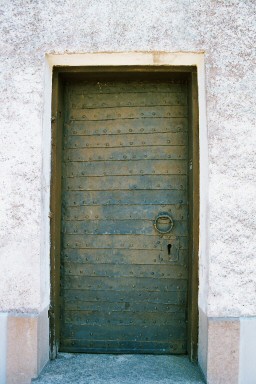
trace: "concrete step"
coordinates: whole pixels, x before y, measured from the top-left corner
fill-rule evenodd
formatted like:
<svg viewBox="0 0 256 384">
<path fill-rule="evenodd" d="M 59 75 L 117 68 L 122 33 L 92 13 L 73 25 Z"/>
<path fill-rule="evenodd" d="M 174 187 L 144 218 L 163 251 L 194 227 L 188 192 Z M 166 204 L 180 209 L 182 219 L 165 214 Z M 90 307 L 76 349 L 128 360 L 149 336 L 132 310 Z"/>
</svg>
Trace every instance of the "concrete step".
<svg viewBox="0 0 256 384">
<path fill-rule="evenodd" d="M 98 354 L 74 354 L 60 353 L 57 359 L 48 363 L 40 375 L 37 379 L 32 380 L 32 384 L 69 384 L 73 383 L 78 384 L 203 384 L 205 382 L 198 366 L 190 362 L 187 356 L 159 355 L 120 355 Z"/>
</svg>

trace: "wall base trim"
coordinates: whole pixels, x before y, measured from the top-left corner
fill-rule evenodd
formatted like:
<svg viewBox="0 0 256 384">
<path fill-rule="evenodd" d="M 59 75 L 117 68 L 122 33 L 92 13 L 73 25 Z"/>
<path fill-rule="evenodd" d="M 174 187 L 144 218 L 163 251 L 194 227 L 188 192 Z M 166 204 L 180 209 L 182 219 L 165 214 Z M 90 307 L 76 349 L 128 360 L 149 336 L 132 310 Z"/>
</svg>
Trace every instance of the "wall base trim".
<svg viewBox="0 0 256 384">
<path fill-rule="evenodd" d="M 4 333 L 6 337 L 0 339 L 1 356 L 2 362 L 0 365 L 0 380 L 1 384 L 30 384 L 32 378 L 36 378 L 49 359 L 49 331 L 48 308 L 46 308 L 39 313 L 17 313 L 13 312 L 0 314 L 0 336 Z"/>
<path fill-rule="evenodd" d="M 256 370 L 254 352 L 256 349 L 256 317 L 208 317 L 203 311 L 199 310 L 199 354 L 198 358 L 200 367 L 205 377 L 208 384 L 225 384 L 229 383 L 236 384 L 255 384 Z"/>
</svg>

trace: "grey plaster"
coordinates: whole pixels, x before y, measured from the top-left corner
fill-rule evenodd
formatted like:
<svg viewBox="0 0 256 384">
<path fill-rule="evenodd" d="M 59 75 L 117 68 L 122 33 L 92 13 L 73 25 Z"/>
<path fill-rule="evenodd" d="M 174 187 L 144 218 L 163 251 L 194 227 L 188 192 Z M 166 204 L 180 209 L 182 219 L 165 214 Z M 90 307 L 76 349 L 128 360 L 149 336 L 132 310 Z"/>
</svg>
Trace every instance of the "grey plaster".
<svg viewBox="0 0 256 384">
<path fill-rule="evenodd" d="M 2 294 L 0 300 L 0 310 L 5 311 L 18 309 L 22 311 L 38 310 L 41 304 L 40 287 L 48 277 L 40 280 L 41 216 L 42 133 L 44 66 L 46 53 L 108 52 L 135 51 L 205 52 L 206 68 L 206 94 L 210 176 L 209 197 L 209 291 L 207 312 L 211 316 L 256 315 L 256 291 L 255 224 L 256 217 L 255 196 L 255 151 L 256 146 L 255 123 L 255 20 L 256 4 L 254 0 L 129 0 L 106 0 L 102 1 L 82 0 L 0 0 L 0 78 L 1 88 L 0 99 L 2 107 L 0 112 L 1 180 L 0 194 L 1 212 L 0 262 L 1 266 L 0 290 Z M 44 187 L 49 189 L 50 177 Z"/>
<path fill-rule="evenodd" d="M 31 381 L 36 384 L 68 384 L 72 383 L 81 384 L 169 384 L 197 384 L 204 383 L 204 381 L 198 367 L 190 362 L 186 356 L 163 356 L 141 355 L 94 355 L 66 354 L 62 353 L 57 360 L 50 362 L 43 371 L 38 379 Z"/>
</svg>

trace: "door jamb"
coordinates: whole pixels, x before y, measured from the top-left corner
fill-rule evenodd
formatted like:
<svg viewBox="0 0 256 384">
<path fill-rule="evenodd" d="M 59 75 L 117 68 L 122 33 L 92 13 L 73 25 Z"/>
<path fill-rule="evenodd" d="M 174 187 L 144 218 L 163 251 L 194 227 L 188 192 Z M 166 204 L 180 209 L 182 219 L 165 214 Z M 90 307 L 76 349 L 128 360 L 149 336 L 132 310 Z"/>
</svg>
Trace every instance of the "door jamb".
<svg viewBox="0 0 256 384">
<path fill-rule="evenodd" d="M 104 73 L 108 72 L 119 73 L 135 72 L 146 73 L 186 73 L 189 81 L 189 153 L 188 166 L 189 184 L 188 188 L 189 194 L 189 233 L 191 234 L 189 242 L 189 264 L 188 301 L 187 305 L 188 311 L 188 337 L 187 350 L 191 361 L 197 361 L 198 343 L 198 270 L 199 265 L 198 261 L 199 245 L 199 118 L 198 97 L 197 68 L 193 66 L 131 66 L 113 67 L 96 66 L 92 67 L 54 67 L 52 81 L 52 114 L 51 118 L 52 128 L 51 155 L 51 184 L 50 207 L 50 260 L 51 264 L 50 281 L 50 307 L 49 311 L 50 333 L 50 359 L 56 358 L 58 352 L 60 333 L 59 324 L 60 310 L 59 312 L 60 276 L 61 229 L 61 163 L 62 141 L 62 132 L 64 111 L 63 98 L 63 78 L 78 78 L 85 73 Z"/>
<path fill-rule="evenodd" d="M 63 85 L 59 78 L 59 74 L 58 71 L 53 70 L 52 85 L 52 103 L 51 126 L 51 164 L 50 207 L 50 307 L 48 312 L 50 329 L 49 339 L 50 345 L 50 359 L 56 359 L 58 351 L 60 334 L 59 323 L 60 312 L 59 309 L 60 285 L 60 263 L 61 241 L 61 169 L 62 165 L 61 161 L 62 143 L 63 111 Z"/>
</svg>

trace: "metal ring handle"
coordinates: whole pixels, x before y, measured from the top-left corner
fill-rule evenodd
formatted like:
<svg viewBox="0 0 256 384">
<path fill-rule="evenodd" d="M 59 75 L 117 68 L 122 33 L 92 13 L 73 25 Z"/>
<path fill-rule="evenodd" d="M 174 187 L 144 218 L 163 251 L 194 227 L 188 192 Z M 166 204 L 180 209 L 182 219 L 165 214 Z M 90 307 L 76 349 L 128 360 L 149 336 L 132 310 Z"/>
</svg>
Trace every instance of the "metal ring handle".
<svg viewBox="0 0 256 384">
<path fill-rule="evenodd" d="M 170 232 L 172 229 L 174 224 L 171 215 L 167 212 L 160 212 L 156 217 L 154 222 L 154 226 L 157 231 L 161 234 L 165 234 Z M 165 228 L 167 229 L 160 229 L 159 227 L 161 224 L 167 227 Z"/>
</svg>

